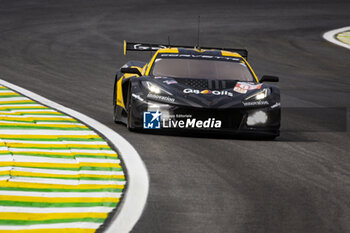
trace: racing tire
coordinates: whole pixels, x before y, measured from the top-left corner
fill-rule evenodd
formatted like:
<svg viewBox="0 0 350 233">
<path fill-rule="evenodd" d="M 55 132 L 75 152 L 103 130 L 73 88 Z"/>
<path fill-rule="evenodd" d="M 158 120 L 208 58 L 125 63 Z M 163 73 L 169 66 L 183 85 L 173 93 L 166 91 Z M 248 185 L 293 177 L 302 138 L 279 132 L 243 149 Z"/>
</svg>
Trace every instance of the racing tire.
<svg viewBox="0 0 350 233">
<path fill-rule="evenodd" d="M 114 106 L 113 119 L 115 123 L 119 124 L 124 123 L 121 121 L 121 117 L 122 111 L 123 110 L 119 105 L 118 107 L 115 103 Z"/>
<path fill-rule="evenodd" d="M 127 111 L 128 109 L 127 116 L 127 129 L 130 131 L 135 131 L 135 128 L 132 127 L 132 114 L 133 110 L 132 97 L 131 83 L 129 83 L 128 91 L 127 102 Z"/>
</svg>

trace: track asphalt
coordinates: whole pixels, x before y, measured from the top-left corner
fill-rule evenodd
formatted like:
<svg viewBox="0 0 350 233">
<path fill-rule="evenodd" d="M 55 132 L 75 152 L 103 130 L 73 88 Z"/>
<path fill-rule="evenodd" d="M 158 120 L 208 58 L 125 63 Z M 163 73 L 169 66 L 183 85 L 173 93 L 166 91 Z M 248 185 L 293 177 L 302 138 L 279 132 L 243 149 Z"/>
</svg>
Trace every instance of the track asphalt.
<svg viewBox="0 0 350 233">
<path fill-rule="evenodd" d="M 16 84 L 85 114 L 112 128 L 133 144 L 146 164 L 150 177 L 150 192 L 145 212 L 133 231 L 137 233 L 152 232 L 183 233 L 188 232 L 291 233 L 350 232 L 350 155 L 349 132 L 344 123 L 349 122 L 350 92 L 350 51 L 332 44 L 321 38 L 324 32 L 349 25 L 350 18 L 350 2 L 345 0 L 335 1 L 310 0 L 306 1 L 249 0 L 245 1 L 140 1 L 136 0 L 120 1 L 64 0 L 60 1 L 0 0 L 0 78 Z M 113 80 L 117 69 L 129 60 L 149 60 L 150 54 L 129 53 L 126 58 L 122 54 L 122 40 L 167 43 L 168 35 L 174 44 L 193 44 L 196 40 L 197 15 L 201 15 L 201 44 L 207 46 L 234 47 L 246 47 L 249 51 L 249 61 L 260 78 L 264 74 L 279 75 L 282 98 L 281 106 L 286 109 L 281 136 L 275 141 L 252 141 L 215 136 L 207 137 L 196 135 L 153 135 L 128 132 L 125 126 L 113 124 L 112 117 Z M 336 122 L 329 125 L 321 122 Z"/>
</svg>

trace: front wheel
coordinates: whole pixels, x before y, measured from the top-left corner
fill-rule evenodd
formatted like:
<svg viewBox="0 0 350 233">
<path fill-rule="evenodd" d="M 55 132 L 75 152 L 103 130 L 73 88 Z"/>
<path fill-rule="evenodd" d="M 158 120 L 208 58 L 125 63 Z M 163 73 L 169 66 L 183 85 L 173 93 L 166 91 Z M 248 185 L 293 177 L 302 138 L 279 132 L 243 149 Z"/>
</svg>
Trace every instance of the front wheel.
<svg viewBox="0 0 350 233">
<path fill-rule="evenodd" d="M 132 118 L 133 109 L 132 96 L 131 83 L 130 83 L 128 88 L 127 105 L 127 111 L 128 109 L 127 116 L 127 129 L 130 131 L 134 131 L 134 128 L 132 127 L 133 123 L 133 116 Z"/>
<path fill-rule="evenodd" d="M 119 106 L 115 104 L 114 107 L 113 118 L 114 122 L 120 124 L 118 123 L 122 123 L 121 118 L 122 113 L 123 109 Z"/>
</svg>

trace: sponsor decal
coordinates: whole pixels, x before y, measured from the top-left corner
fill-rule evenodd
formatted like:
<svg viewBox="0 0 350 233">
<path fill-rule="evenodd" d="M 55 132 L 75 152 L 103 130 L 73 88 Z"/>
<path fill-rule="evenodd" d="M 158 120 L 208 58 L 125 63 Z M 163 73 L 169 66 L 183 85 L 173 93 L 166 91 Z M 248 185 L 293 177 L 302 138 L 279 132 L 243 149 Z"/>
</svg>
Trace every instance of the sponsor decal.
<svg viewBox="0 0 350 233">
<path fill-rule="evenodd" d="M 176 114 L 175 117 L 178 118 L 192 118 L 192 115 L 188 114 Z"/>
<path fill-rule="evenodd" d="M 254 101 L 250 102 L 242 102 L 244 106 L 258 106 L 265 105 L 269 105 L 269 102 L 267 101 Z"/>
<path fill-rule="evenodd" d="M 143 128 L 146 129 L 160 129 L 161 127 L 161 114 L 158 110 L 156 111 L 152 111 L 144 112 L 143 115 Z"/>
<path fill-rule="evenodd" d="M 247 91 L 256 89 L 260 89 L 262 85 L 263 84 L 254 84 L 242 82 L 237 82 L 233 90 L 238 93 L 242 93 L 243 94 L 247 93 Z"/>
<path fill-rule="evenodd" d="M 223 122 L 214 118 L 209 118 L 205 120 L 200 120 L 192 117 L 192 115 L 186 114 L 180 114 L 172 115 L 168 118 L 161 119 L 162 113 L 159 110 L 155 111 L 148 111 L 143 113 L 143 128 L 146 129 L 175 128 L 185 128 L 210 129 L 221 128 Z"/>
<path fill-rule="evenodd" d="M 141 96 L 136 94 L 132 93 L 132 97 L 134 97 L 134 98 L 139 100 L 143 102 L 144 100 Z"/>
<path fill-rule="evenodd" d="M 175 102 L 175 98 L 174 98 L 167 96 L 163 96 L 157 95 L 150 93 L 148 93 L 147 98 L 152 99 L 158 101 L 171 102 L 169 103 Z"/>
<path fill-rule="evenodd" d="M 175 84 L 179 83 L 175 80 L 166 80 L 162 82 L 166 84 L 168 85 Z"/>
<path fill-rule="evenodd" d="M 220 96 L 228 96 L 232 97 L 233 95 L 233 93 L 225 90 L 202 90 L 190 89 L 186 88 L 188 89 L 184 89 L 183 92 L 186 94 L 204 94 L 204 95 L 208 94 Z"/>
<path fill-rule="evenodd" d="M 276 102 L 275 104 L 271 106 L 271 109 L 278 107 L 280 107 L 280 102 Z"/>
<path fill-rule="evenodd" d="M 163 119 L 162 124 L 163 128 L 200 128 L 198 129 L 204 128 L 202 129 L 211 128 L 221 128 L 221 124 L 223 123 L 219 120 L 214 119 L 216 118 L 209 118 L 206 120 L 198 120 L 195 118 L 188 118 L 184 120 L 170 119 Z"/>
<path fill-rule="evenodd" d="M 151 46 L 146 44 L 136 44 L 132 46 L 135 48 L 133 49 L 140 50 L 156 50 L 166 48 L 166 46 L 162 45 L 155 45 Z"/>
</svg>

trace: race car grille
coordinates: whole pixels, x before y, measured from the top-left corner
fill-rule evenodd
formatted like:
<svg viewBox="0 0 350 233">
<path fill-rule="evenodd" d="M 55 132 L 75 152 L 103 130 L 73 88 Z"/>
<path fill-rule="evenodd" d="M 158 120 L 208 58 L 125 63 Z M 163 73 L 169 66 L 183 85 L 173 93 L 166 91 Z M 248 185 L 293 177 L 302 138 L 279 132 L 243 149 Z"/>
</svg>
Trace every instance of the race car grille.
<svg viewBox="0 0 350 233">
<path fill-rule="evenodd" d="M 208 81 L 210 80 L 202 79 L 177 79 L 177 82 L 181 84 L 192 88 L 201 89 L 207 89 L 208 87 Z"/>
<path fill-rule="evenodd" d="M 177 82 L 188 87 L 198 89 L 202 89 L 219 90 L 228 88 L 232 87 L 233 89 L 234 85 L 235 87 L 236 81 L 232 80 L 218 80 L 198 79 L 184 79 L 180 78 L 175 80 L 177 81 Z"/>
</svg>

